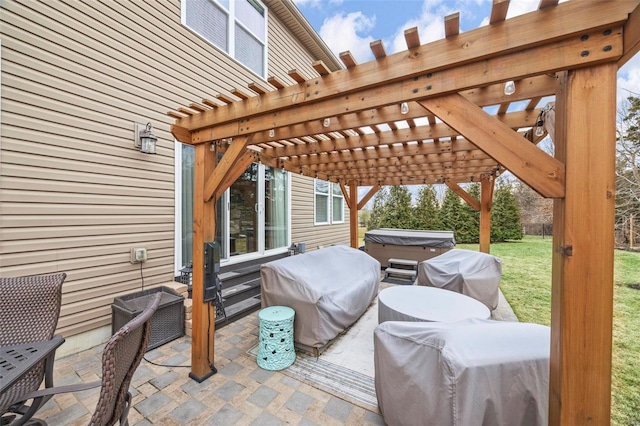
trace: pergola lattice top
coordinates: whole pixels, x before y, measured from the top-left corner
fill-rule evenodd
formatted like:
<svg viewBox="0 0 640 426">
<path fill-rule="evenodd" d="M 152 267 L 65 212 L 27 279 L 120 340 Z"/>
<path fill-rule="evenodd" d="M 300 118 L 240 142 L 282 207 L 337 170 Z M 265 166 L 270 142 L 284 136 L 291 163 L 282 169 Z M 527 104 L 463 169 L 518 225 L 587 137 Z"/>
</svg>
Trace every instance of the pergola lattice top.
<svg viewBox="0 0 640 426">
<path fill-rule="evenodd" d="M 380 185 L 474 182 L 507 168 L 543 195 L 550 197 L 562 196 L 563 165 L 534 146 L 541 137 L 525 139 L 522 134 L 536 124 L 542 98 L 555 95 L 556 85 L 554 72 L 624 58 L 623 29 L 632 2 L 598 2 L 587 8 L 575 1 L 557 5 L 557 1 L 541 1 L 539 11 L 505 20 L 509 2 L 495 1 L 489 26 L 459 34 L 459 14 L 445 17 L 445 39 L 421 46 L 416 28 L 404 32 L 408 50 L 387 56 L 380 40 L 370 44 L 376 60 L 357 65 L 349 52 L 339 55 L 347 68 L 332 73 L 320 60 L 312 65 L 319 76 L 307 77 L 294 70 L 288 72 L 295 84 L 287 85 L 272 76 L 268 84 L 255 83 L 244 89 L 237 88 L 168 113 L 177 119 L 172 131 L 180 142 L 192 144 L 215 141 L 219 152 L 225 152 L 232 140 L 250 148 L 241 164 L 257 161 L 292 172 L 345 184 Z M 515 80 L 516 92 L 510 96 L 503 93 L 506 80 Z M 509 112 L 513 102 L 525 102 L 524 110 Z M 406 103 L 409 111 L 403 114 L 401 103 Z M 544 175 L 543 179 L 534 178 L 535 173 Z"/>
</svg>

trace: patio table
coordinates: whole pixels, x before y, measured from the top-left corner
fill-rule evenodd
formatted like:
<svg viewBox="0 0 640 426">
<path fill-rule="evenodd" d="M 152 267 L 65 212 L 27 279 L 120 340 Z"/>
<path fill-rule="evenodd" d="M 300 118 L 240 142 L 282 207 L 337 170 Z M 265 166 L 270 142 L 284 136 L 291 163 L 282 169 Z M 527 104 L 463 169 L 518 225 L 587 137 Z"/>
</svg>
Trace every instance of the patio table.
<svg viewBox="0 0 640 426">
<path fill-rule="evenodd" d="M 56 334 L 51 340 L 4 346 L 0 346 L 0 393 L 5 391 L 22 377 L 41 361 L 46 358 L 46 363 L 53 362 L 55 350 L 64 343 L 64 338 Z"/>
<path fill-rule="evenodd" d="M 484 304 L 468 296 L 451 291 L 433 287 L 415 286 L 394 286 L 382 290 L 379 295 L 378 323 L 380 324 L 386 321 L 424 321 L 428 322 L 439 321 L 451 322 L 471 318 L 490 319 L 490 311 Z"/>
</svg>

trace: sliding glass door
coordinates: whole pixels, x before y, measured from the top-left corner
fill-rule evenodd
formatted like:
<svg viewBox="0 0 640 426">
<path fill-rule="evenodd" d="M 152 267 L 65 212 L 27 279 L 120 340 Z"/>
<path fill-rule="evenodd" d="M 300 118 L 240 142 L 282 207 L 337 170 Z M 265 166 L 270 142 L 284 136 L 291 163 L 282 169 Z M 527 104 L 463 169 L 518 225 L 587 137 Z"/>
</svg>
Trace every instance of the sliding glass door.
<svg viewBox="0 0 640 426">
<path fill-rule="evenodd" d="M 223 259 L 232 260 L 258 256 L 273 250 L 286 249 L 290 241 L 290 195 L 289 174 L 281 170 L 255 163 L 249 166 L 216 203 L 216 239 L 221 245 Z M 179 205 L 176 214 L 179 219 L 179 225 L 176 229 L 177 236 L 176 255 L 176 269 L 188 265 L 192 259 L 193 205 L 193 146 L 178 144 L 182 148 L 176 153 L 179 170 L 176 175 L 179 182 L 177 189 L 179 193 L 176 200 Z"/>
<path fill-rule="evenodd" d="M 267 250 L 280 248 L 288 246 L 289 234 L 289 222 L 288 217 L 289 213 L 288 196 L 288 173 L 281 170 L 269 167 L 265 167 L 265 177 L 264 182 L 265 192 L 264 201 L 265 205 L 264 212 L 264 221 L 265 225 L 264 232 L 265 249 Z"/>
<path fill-rule="evenodd" d="M 257 252 L 259 248 L 258 244 L 259 216 L 259 165 L 255 163 L 249 166 L 239 179 L 230 186 L 229 193 L 229 256 L 235 256 Z"/>
</svg>

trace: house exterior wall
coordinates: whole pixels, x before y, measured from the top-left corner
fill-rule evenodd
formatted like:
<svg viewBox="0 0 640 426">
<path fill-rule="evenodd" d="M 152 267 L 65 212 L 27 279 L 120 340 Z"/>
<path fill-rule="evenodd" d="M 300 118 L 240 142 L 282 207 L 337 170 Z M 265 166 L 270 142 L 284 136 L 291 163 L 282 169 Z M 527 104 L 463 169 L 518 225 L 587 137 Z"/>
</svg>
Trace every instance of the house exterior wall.
<svg viewBox="0 0 640 426">
<path fill-rule="evenodd" d="M 67 272 L 58 332 L 68 337 L 110 325 L 112 298 L 141 288 L 141 274 L 146 288 L 174 280 L 175 193 L 174 141 L 169 129 L 173 121 L 165 112 L 261 79 L 181 24 L 180 0 L 147 1 L 137 0 L 52 0 L 40 3 L 30 0 L 5 0 L 0 11 L 1 72 L 0 213 L 0 277 Z M 316 75 L 311 65 L 315 59 L 272 12 L 268 17 L 268 74 L 291 83 L 286 71 L 295 68 L 309 76 Z M 314 235 L 313 224 L 295 218 L 313 216 L 313 188 L 300 178 L 294 178 L 292 201 L 293 221 L 304 229 L 293 231 L 293 240 Z M 151 123 L 158 140 L 157 155 L 141 154 L 133 145 L 135 123 Z M 131 248 L 144 246 L 148 251 L 148 261 L 141 265 L 129 263 Z M 336 241 L 348 240 L 348 223 L 337 226 Z"/>
</svg>

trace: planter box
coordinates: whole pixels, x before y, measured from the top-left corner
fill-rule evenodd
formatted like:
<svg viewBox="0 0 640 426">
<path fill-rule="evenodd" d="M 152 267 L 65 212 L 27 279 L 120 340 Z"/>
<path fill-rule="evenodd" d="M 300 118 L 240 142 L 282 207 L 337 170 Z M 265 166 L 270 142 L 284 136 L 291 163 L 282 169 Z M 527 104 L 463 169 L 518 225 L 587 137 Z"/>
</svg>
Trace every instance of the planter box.
<svg viewBox="0 0 640 426">
<path fill-rule="evenodd" d="M 168 342 L 184 335 L 184 297 L 168 287 L 163 286 L 126 295 L 115 298 L 112 307 L 112 334 L 142 312 L 152 295 L 162 291 L 162 297 L 159 305 L 151 320 L 151 333 L 147 350 L 151 350 Z"/>
</svg>

